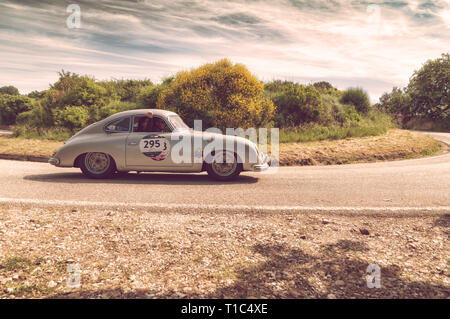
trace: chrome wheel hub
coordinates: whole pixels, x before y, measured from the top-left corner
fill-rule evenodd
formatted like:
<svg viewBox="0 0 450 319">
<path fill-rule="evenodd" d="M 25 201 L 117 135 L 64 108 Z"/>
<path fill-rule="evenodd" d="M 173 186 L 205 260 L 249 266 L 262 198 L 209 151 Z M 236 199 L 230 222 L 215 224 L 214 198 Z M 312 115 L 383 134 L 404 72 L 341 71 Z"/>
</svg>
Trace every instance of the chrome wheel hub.
<svg viewBox="0 0 450 319">
<path fill-rule="evenodd" d="M 224 176 L 228 176 L 234 173 L 237 168 L 237 163 L 236 159 L 234 155 L 228 152 L 224 152 L 215 155 L 212 164 L 211 162 L 212 169 L 217 175 Z"/>
<path fill-rule="evenodd" d="M 88 153 L 85 158 L 85 165 L 86 167 L 91 173 L 96 174 L 101 174 L 107 171 L 110 165 L 110 160 L 109 156 L 103 153 L 95 152 L 91 153 Z"/>
</svg>

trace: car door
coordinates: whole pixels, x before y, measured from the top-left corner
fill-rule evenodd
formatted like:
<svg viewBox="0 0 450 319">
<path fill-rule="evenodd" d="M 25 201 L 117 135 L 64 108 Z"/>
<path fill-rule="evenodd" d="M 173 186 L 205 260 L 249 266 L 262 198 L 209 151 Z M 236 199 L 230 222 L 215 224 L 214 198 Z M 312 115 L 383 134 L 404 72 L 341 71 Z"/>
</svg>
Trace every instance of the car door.
<svg viewBox="0 0 450 319">
<path fill-rule="evenodd" d="M 112 155 L 116 163 L 117 169 L 124 169 L 125 163 L 126 141 L 131 131 L 132 116 L 125 116 L 113 120 L 109 122 L 104 126 L 104 130 L 107 135 L 99 141 L 95 142 L 93 141 L 95 147 L 93 147 L 94 150 L 100 148 L 102 152 Z"/>
<path fill-rule="evenodd" d="M 155 116 L 153 117 L 164 120 L 166 127 L 165 129 L 159 132 L 135 132 L 137 120 L 140 116 L 135 116 L 133 130 L 128 136 L 126 142 L 126 163 L 127 167 L 132 167 L 141 168 L 144 170 L 163 170 L 167 169 L 172 170 L 176 170 L 176 168 L 181 168 L 192 167 L 193 163 L 180 163 L 172 159 L 171 151 L 175 144 L 179 142 L 178 137 L 173 138 L 173 136 L 178 134 L 172 135 L 172 130 L 165 119 L 161 117 Z"/>
</svg>

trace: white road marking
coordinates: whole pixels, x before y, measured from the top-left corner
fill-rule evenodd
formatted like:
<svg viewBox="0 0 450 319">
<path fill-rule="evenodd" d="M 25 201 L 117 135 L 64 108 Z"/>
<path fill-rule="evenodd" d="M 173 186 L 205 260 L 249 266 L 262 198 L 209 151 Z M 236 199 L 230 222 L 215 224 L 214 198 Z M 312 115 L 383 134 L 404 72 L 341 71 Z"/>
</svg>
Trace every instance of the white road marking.
<svg viewBox="0 0 450 319">
<path fill-rule="evenodd" d="M 0 198 L 0 203 L 12 204 L 35 205 L 50 205 L 57 206 L 84 207 L 133 208 L 155 208 L 178 209 L 206 209 L 229 210 L 262 211 L 303 211 L 328 212 L 332 211 L 337 212 L 343 211 L 356 212 L 368 211 L 373 212 L 438 212 L 450 212 L 450 206 L 407 207 L 391 207 L 387 206 L 381 207 L 372 206 L 368 207 L 334 206 L 297 206 L 257 205 L 231 205 L 197 204 L 143 203 L 105 202 L 77 201 L 71 200 L 49 200 L 10 198 Z"/>
</svg>

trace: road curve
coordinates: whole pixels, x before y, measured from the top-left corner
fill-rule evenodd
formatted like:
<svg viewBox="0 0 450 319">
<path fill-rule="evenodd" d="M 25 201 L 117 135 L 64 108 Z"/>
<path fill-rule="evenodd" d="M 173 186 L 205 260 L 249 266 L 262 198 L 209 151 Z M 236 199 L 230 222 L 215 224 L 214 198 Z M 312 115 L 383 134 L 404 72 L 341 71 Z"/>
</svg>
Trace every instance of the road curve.
<svg viewBox="0 0 450 319">
<path fill-rule="evenodd" d="M 73 205 L 80 203 L 104 203 L 142 206 L 202 208 L 215 206 L 233 209 L 244 209 L 248 207 L 258 207 L 275 210 L 279 207 L 298 209 L 306 208 L 313 209 L 373 210 L 386 209 L 395 210 L 402 207 L 412 210 L 428 209 L 450 211 L 450 152 L 443 155 L 420 159 L 389 162 L 329 166 L 281 167 L 276 174 L 243 173 L 239 179 L 230 183 L 212 182 L 206 174 L 162 174 L 158 173 L 130 174 L 110 180 L 90 180 L 85 178 L 78 169 L 57 168 L 45 163 L 40 163 L 0 160 L 0 202 L 17 201 L 34 203 L 56 201 Z M 427 133 L 445 142 L 450 144 L 450 133 Z"/>
</svg>

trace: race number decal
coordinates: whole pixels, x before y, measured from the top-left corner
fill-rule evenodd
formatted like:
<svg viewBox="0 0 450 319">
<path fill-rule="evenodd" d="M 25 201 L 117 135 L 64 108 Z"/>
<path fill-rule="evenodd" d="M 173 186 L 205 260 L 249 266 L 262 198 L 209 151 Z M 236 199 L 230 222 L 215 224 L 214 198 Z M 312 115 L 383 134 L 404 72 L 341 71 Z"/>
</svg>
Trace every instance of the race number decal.
<svg viewBox="0 0 450 319">
<path fill-rule="evenodd" d="M 170 150 L 170 144 L 167 138 L 160 136 L 150 135 L 142 138 L 139 145 L 141 153 L 155 160 L 160 161 L 166 159 L 169 154 Z"/>
</svg>

